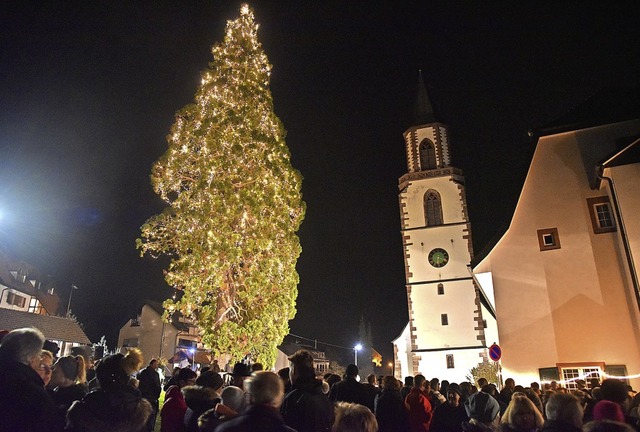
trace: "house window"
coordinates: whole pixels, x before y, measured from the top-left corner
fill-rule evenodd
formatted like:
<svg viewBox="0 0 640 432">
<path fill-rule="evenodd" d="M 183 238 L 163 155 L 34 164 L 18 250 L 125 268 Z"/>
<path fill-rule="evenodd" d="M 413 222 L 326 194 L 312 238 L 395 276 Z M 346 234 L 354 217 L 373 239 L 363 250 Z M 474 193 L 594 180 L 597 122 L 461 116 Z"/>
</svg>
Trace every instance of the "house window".
<svg viewBox="0 0 640 432">
<path fill-rule="evenodd" d="M 569 391 L 577 390 L 577 385 L 575 381 L 579 379 L 582 379 L 588 382 L 593 378 L 600 380 L 601 378 L 602 372 L 600 367 L 594 365 L 589 367 L 573 367 L 561 368 L 562 379 L 565 381 L 565 386 Z"/>
<path fill-rule="evenodd" d="M 139 326 L 141 325 L 140 320 L 141 322 L 141 316 L 139 315 L 131 319 L 131 326 Z"/>
<path fill-rule="evenodd" d="M 425 170 L 434 169 L 437 167 L 436 164 L 435 147 L 430 141 L 425 139 L 420 145 L 419 149 L 421 170 Z"/>
<path fill-rule="evenodd" d="M 444 285 L 441 283 L 437 285 L 437 291 L 438 295 L 444 295 Z"/>
<path fill-rule="evenodd" d="M 600 197 L 588 198 L 587 202 L 594 233 L 597 234 L 616 231 L 615 221 L 608 196 L 602 196 Z"/>
<path fill-rule="evenodd" d="M 425 194 L 423 199 L 425 218 L 425 222 L 426 226 L 435 226 L 443 224 L 443 220 L 442 207 L 440 195 L 437 191 L 430 189 Z"/>
<path fill-rule="evenodd" d="M 547 229 L 543 229 L 537 230 L 537 234 L 539 243 L 540 250 L 543 251 L 556 249 L 560 249 L 560 242 L 557 228 L 549 228 Z"/>
<path fill-rule="evenodd" d="M 178 338 L 178 346 L 182 347 L 193 348 L 197 348 L 197 341 L 193 340 L 185 339 L 180 338 L 179 340 Z"/>
<path fill-rule="evenodd" d="M 41 304 L 37 299 L 32 297 L 29 303 L 28 313 L 29 312 L 30 313 L 41 314 L 42 309 L 42 305 Z"/>
<path fill-rule="evenodd" d="M 26 298 L 17 294 L 12 292 L 8 292 L 7 295 L 7 302 L 8 304 L 17 306 L 20 308 L 24 308 L 26 303 Z"/>
<path fill-rule="evenodd" d="M 447 354 L 446 357 L 446 361 L 447 369 L 453 369 L 455 368 L 454 363 L 454 355 L 452 354 Z"/>
<path fill-rule="evenodd" d="M 123 344 L 124 347 L 137 347 L 138 345 L 138 338 L 127 338 L 129 339 L 124 339 Z"/>
<path fill-rule="evenodd" d="M 443 326 L 448 325 L 448 315 L 446 314 L 441 314 L 441 323 Z"/>
</svg>

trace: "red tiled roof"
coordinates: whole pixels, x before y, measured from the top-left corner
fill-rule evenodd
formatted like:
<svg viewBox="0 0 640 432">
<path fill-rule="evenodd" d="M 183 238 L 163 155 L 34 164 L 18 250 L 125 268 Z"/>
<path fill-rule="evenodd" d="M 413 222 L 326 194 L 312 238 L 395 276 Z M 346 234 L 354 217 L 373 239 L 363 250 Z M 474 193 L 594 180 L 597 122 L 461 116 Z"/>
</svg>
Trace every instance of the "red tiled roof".
<svg viewBox="0 0 640 432">
<path fill-rule="evenodd" d="M 63 317 L 41 315 L 37 314 L 14 310 L 10 309 L 0 308 L 0 330 L 13 330 L 18 328 L 31 327 L 39 329 L 47 339 L 84 344 L 91 344 L 91 342 L 77 322 Z"/>
</svg>

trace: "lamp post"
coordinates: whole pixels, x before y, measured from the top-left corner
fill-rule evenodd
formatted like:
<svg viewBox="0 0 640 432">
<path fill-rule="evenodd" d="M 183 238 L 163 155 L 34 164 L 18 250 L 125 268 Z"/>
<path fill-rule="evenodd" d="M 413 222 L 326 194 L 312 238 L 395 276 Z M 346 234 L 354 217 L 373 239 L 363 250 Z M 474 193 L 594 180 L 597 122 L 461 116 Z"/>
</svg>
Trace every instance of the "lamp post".
<svg viewBox="0 0 640 432">
<path fill-rule="evenodd" d="M 73 291 L 78 289 L 78 287 L 74 285 L 71 285 L 71 289 L 68 304 L 66 316 L 69 317 L 70 312 L 70 308 Z"/>
<path fill-rule="evenodd" d="M 191 347 L 188 351 L 192 354 L 192 370 L 196 371 L 195 358 L 195 354 L 196 350 L 192 348 Z"/>
<path fill-rule="evenodd" d="M 359 352 L 362 348 L 362 345 L 359 343 L 354 346 L 355 364 L 357 367 L 358 363 L 358 350 Z"/>
</svg>

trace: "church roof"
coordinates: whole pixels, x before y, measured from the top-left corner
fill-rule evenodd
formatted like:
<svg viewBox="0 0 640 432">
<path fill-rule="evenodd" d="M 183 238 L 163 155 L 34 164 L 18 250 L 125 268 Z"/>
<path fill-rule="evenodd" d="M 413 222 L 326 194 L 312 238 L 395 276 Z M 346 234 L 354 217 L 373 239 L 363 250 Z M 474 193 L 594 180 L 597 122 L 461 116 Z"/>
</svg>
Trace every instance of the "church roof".
<svg viewBox="0 0 640 432">
<path fill-rule="evenodd" d="M 427 90 L 422 77 L 422 73 L 420 70 L 417 88 L 417 96 L 414 108 L 414 112 L 413 125 L 419 125 L 433 123 L 437 121 L 428 95 Z"/>
</svg>

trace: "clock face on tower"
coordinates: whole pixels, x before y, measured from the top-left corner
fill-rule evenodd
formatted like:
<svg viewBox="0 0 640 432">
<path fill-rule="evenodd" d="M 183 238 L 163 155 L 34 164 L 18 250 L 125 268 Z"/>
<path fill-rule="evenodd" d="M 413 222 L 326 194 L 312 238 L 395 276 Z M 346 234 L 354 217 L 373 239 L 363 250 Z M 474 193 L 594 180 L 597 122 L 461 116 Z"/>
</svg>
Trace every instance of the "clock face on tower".
<svg viewBox="0 0 640 432">
<path fill-rule="evenodd" d="M 439 248 L 435 248 L 429 253 L 428 258 L 429 262 L 433 267 L 440 268 L 445 266 L 448 262 L 449 256 L 446 250 Z"/>
</svg>

